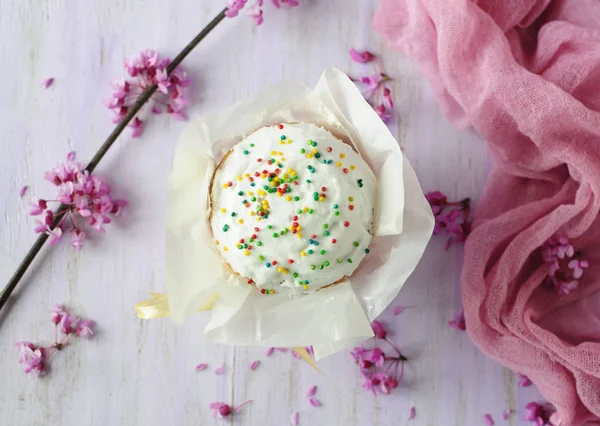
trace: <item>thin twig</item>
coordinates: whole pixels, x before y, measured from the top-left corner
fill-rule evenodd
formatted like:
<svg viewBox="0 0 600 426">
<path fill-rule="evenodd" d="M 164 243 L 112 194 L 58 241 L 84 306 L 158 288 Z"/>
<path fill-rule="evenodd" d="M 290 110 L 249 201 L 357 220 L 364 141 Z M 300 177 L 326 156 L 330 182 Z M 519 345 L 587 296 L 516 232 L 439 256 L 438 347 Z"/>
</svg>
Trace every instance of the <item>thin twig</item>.
<svg viewBox="0 0 600 426">
<path fill-rule="evenodd" d="M 122 132 L 150 98 L 157 89 L 157 85 L 155 84 L 145 89 L 140 95 L 128 112 L 118 124 L 105 141 L 88 164 L 85 169 L 91 174 Z M 0 295 L 0 309 L 1 311 L 8 299 L 42 247 L 48 238 L 48 234 L 41 233 L 32 246 L 5 287 Z M 167 73 L 170 74 L 184 59 L 225 17 L 226 7 L 179 53 L 167 67 Z M 61 203 L 54 212 L 54 218 L 50 227 L 51 231 L 55 228 L 61 219 L 62 215 L 70 206 Z"/>
</svg>

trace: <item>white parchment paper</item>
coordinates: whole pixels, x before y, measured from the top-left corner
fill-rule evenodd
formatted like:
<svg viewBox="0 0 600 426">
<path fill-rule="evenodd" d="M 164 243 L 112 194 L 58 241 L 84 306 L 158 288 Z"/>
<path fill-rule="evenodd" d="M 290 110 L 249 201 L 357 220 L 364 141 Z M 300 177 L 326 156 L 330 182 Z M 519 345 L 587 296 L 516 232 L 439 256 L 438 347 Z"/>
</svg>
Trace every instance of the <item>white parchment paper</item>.
<svg viewBox="0 0 600 426">
<path fill-rule="evenodd" d="M 265 89 L 255 96 L 209 116 L 193 120 L 184 131 L 177 145 L 173 167 L 167 186 L 166 248 L 167 289 L 172 319 L 179 325 L 212 295 L 219 295 L 212 311 L 212 318 L 205 330 L 206 338 L 220 343 L 246 345 L 285 347 L 314 345 L 317 360 L 373 336 L 370 324 L 393 300 L 418 263 L 432 233 L 434 221 L 430 207 L 425 199 L 414 172 L 391 133 L 347 76 L 337 69 L 329 68 L 324 71 L 314 90 L 299 83 L 281 83 Z M 370 246 L 371 252 L 348 280 L 305 296 L 293 299 L 277 294 L 266 297 L 228 270 L 213 242 L 209 221 L 209 185 L 215 167 L 224 154 L 246 135 L 263 126 L 276 124 L 282 122 L 310 122 L 323 126 L 353 144 L 370 166 L 378 179 L 378 197 L 375 212 L 375 236 Z"/>
</svg>

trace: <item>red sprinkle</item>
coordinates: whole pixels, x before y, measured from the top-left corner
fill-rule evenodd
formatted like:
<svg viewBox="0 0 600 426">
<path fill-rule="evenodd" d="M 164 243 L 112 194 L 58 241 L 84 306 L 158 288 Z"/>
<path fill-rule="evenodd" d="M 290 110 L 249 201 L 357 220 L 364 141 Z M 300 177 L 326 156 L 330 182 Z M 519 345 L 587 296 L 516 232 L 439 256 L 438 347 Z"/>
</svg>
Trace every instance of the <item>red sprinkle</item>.
<svg viewBox="0 0 600 426">
<path fill-rule="evenodd" d="M 312 239 L 316 239 L 318 237 L 314 234 L 312 235 L 311 236 Z"/>
<path fill-rule="evenodd" d="M 293 227 L 298 227 L 299 225 L 299 223 L 297 222 L 293 222 Z"/>
<path fill-rule="evenodd" d="M 263 294 L 265 294 L 265 289 L 261 289 L 260 293 L 261 292 Z"/>
<path fill-rule="evenodd" d="M 252 234 L 251 238 L 256 239 L 257 239 L 257 235 L 256 234 Z"/>
<path fill-rule="evenodd" d="M 264 174 L 268 174 L 268 172 L 266 169 L 261 172 Z"/>
<path fill-rule="evenodd" d="M 254 173 L 255 177 L 259 177 L 260 175 L 260 173 L 258 172 L 256 172 Z"/>
<path fill-rule="evenodd" d="M 252 246 L 250 245 L 248 245 L 247 248 L 248 250 L 252 250 Z"/>
<path fill-rule="evenodd" d="M 349 205 L 349 209 L 352 210 L 354 210 L 354 205 Z"/>
<path fill-rule="evenodd" d="M 298 181 L 293 181 L 294 186 L 295 185 L 298 185 Z"/>
<path fill-rule="evenodd" d="M 249 279 L 248 282 L 248 284 L 253 284 L 253 280 L 251 279 Z"/>
<path fill-rule="evenodd" d="M 257 158 L 257 162 L 262 162 L 262 158 Z"/>
<path fill-rule="evenodd" d="M 331 147 L 327 147 L 326 151 L 328 152 L 332 152 L 332 148 Z"/>
<path fill-rule="evenodd" d="M 275 260 L 274 259 L 271 263 L 273 264 L 271 265 L 277 265 L 277 261 Z"/>
<path fill-rule="evenodd" d="M 334 244 L 338 241 L 336 239 L 332 239 L 332 243 Z"/>
<path fill-rule="evenodd" d="M 343 172 L 347 174 L 349 172 L 348 168 L 343 168 Z"/>
<path fill-rule="evenodd" d="M 278 127 L 279 129 L 283 129 L 284 128 L 283 124 L 279 124 Z"/>
<path fill-rule="evenodd" d="M 297 216 L 293 216 L 292 219 L 293 221 L 297 221 L 298 220 L 298 216 L 296 215 Z M 298 226 L 296 223 L 294 226 Z"/>
<path fill-rule="evenodd" d="M 244 239 L 243 238 L 239 240 L 239 243 L 243 244 L 244 243 Z"/>
<path fill-rule="evenodd" d="M 293 259 L 289 259 L 288 262 L 288 263 L 293 264 L 294 262 L 294 260 Z"/>
<path fill-rule="evenodd" d="M 291 231 L 293 232 L 291 233 L 296 234 L 297 232 L 297 230 L 295 229 Z"/>
<path fill-rule="evenodd" d="M 229 188 L 230 187 L 232 186 L 232 182 L 228 182 L 227 184 Z"/>
<path fill-rule="evenodd" d="M 345 227 L 349 227 L 350 223 L 349 221 L 345 221 L 344 224 Z"/>
<path fill-rule="evenodd" d="M 257 227 L 255 227 L 254 230 L 255 232 L 259 232 L 259 228 Z"/>
<path fill-rule="evenodd" d="M 323 187 L 321 188 L 322 192 L 326 192 L 327 188 L 326 190 L 326 187 Z"/>
<path fill-rule="evenodd" d="M 259 214 L 260 216 L 264 216 L 266 214 L 264 213 L 266 212 L 263 211 L 259 212 Z"/>
<path fill-rule="evenodd" d="M 326 194 L 325 193 L 321 193 L 320 196 L 324 198 L 326 198 Z"/>
</svg>

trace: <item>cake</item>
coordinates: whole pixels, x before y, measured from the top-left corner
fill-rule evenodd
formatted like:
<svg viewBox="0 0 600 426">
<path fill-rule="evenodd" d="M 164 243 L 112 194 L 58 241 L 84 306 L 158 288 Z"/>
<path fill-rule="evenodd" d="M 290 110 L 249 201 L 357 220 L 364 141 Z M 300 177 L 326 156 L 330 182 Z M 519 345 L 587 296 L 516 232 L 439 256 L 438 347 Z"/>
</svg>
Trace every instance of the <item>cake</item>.
<svg viewBox="0 0 600 426">
<path fill-rule="evenodd" d="M 277 125 L 260 128 L 240 141 L 225 155 L 216 168 L 210 187 L 210 221 L 215 243 L 224 260 L 233 271 L 264 294 L 302 295 L 339 282 L 351 275 L 368 253 L 372 235 L 374 208 L 376 197 L 376 178 L 368 165 L 354 149 L 325 129 L 309 123 L 284 123 Z"/>
</svg>

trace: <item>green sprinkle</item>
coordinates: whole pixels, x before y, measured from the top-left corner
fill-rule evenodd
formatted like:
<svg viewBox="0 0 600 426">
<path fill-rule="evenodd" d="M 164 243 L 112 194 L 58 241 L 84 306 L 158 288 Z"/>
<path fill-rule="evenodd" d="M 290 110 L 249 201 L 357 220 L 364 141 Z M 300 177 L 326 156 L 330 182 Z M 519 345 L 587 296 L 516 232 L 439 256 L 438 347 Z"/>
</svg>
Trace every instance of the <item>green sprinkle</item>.
<svg viewBox="0 0 600 426">
<path fill-rule="evenodd" d="M 312 141 L 311 145 L 314 147 L 316 147 L 317 146 L 317 142 L 313 141 Z"/>
<path fill-rule="evenodd" d="M 268 268 L 272 267 L 270 266 L 272 265 L 268 262 L 264 265 Z"/>
<path fill-rule="evenodd" d="M 323 159 L 325 160 L 322 160 L 323 165 L 324 164 L 327 164 L 327 160 Z"/>
<path fill-rule="evenodd" d="M 309 281 L 308 280 L 304 280 L 304 284 L 309 284 Z"/>
<path fill-rule="evenodd" d="M 325 255 L 326 251 L 325 250 L 321 250 L 320 253 L 321 255 Z"/>
<path fill-rule="evenodd" d="M 249 240 L 250 242 L 254 242 L 254 238 L 250 238 Z"/>
<path fill-rule="evenodd" d="M 327 164 L 332 164 L 333 162 L 333 160 L 329 159 L 327 162 Z"/>
<path fill-rule="evenodd" d="M 330 262 L 328 261 L 326 261 L 324 262 L 325 266 L 329 266 L 330 264 Z"/>
<path fill-rule="evenodd" d="M 257 241 L 256 245 L 257 243 L 257 246 L 262 246 L 263 243 L 261 241 Z"/>
<path fill-rule="evenodd" d="M 295 278 L 299 277 L 298 276 L 298 273 L 295 272 L 291 275 Z"/>
<path fill-rule="evenodd" d="M 285 140 L 286 138 L 285 134 L 284 136 L 283 134 L 280 138 L 281 140 Z"/>
<path fill-rule="evenodd" d="M 329 231 L 325 231 L 323 235 L 327 237 L 328 236 L 330 235 Z"/>
<path fill-rule="evenodd" d="M 307 143 L 308 145 L 312 145 L 312 140 L 309 139 Z"/>
<path fill-rule="evenodd" d="M 244 150 L 243 152 L 246 156 L 247 154 L 248 156 L 249 152 L 248 150 Z"/>
<path fill-rule="evenodd" d="M 251 143 L 250 145 L 249 143 L 249 147 L 254 147 L 255 145 Z"/>
<path fill-rule="evenodd" d="M 245 205 L 247 202 L 247 201 L 245 198 L 244 201 L 243 199 L 241 203 Z"/>
<path fill-rule="evenodd" d="M 315 270 L 316 268 L 316 266 L 315 265 L 311 265 L 310 268 L 311 270 Z"/>
<path fill-rule="evenodd" d="M 232 212 L 231 215 L 233 217 L 234 217 L 238 214 L 236 212 Z"/>
<path fill-rule="evenodd" d="M 306 182 L 307 183 L 312 183 L 311 180 L 307 179 Z"/>
<path fill-rule="evenodd" d="M 246 244 L 243 244 L 243 248 L 246 249 L 247 249 L 248 245 L 249 244 L 244 243 Z"/>
<path fill-rule="evenodd" d="M 279 234 L 275 232 L 275 233 L 272 234 L 273 237 L 276 238 L 280 235 Z"/>
<path fill-rule="evenodd" d="M 314 200 L 317 201 L 318 201 L 319 196 L 318 192 L 314 192 L 313 197 Z"/>
<path fill-rule="evenodd" d="M 300 151 L 301 154 L 305 154 L 305 152 L 306 152 L 304 148 L 301 148 Z"/>
<path fill-rule="evenodd" d="M 313 254 L 313 250 L 311 249 L 310 249 L 306 252 L 309 254 Z"/>
<path fill-rule="evenodd" d="M 272 229 L 272 225 L 267 225 L 267 229 Z"/>
<path fill-rule="evenodd" d="M 251 200 L 253 202 L 257 201 L 256 200 L 256 197 L 252 197 Z"/>
<path fill-rule="evenodd" d="M 323 224 L 323 228 L 326 229 L 328 229 L 328 224 Z"/>
<path fill-rule="evenodd" d="M 338 211 L 336 211 L 335 214 L 337 216 L 339 216 L 340 212 Z"/>
<path fill-rule="evenodd" d="M 292 192 L 291 191 L 291 187 L 288 186 L 286 189 L 286 193 Z"/>
<path fill-rule="evenodd" d="M 280 166 L 280 168 L 283 167 L 283 164 L 279 163 L 277 164 L 279 168 Z"/>
<path fill-rule="evenodd" d="M 353 263 L 352 259 L 350 258 L 346 261 L 348 261 L 348 263 Z"/>
<path fill-rule="evenodd" d="M 334 209 L 338 209 L 339 205 L 338 204 L 334 204 L 333 207 Z"/>
<path fill-rule="evenodd" d="M 264 190 L 268 190 L 269 188 L 269 186 L 268 185 L 264 185 L 263 188 Z"/>
<path fill-rule="evenodd" d="M 298 209 L 297 213 L 300 214 L 304 213 L 303 212 L 303 210 L 302 209 Z"/>
<path fill-rule="evenodd" d="M 368 254 L 370 253 L 370 249 L 369 248 L 365 248 L 365 253 Z"/>
<path fill-rule="evenodd" d="M 263 261 L 264 260 L 264 256 L 261 255 L 258 257 L 260 261 Z"/>
<path fill-rule="evenodd" d="M 275 158 L 271 158 L 271 163 L 275 163 Z"/>
<path fill-rule="evenodd" d="M 314 158 L 320 158 L 321 156 L 321 154 L 317 152 L 314 156 L 316 157 Z"/>
<path fill-rule="evenodd" d="M 243 191 L 239 191 L 238 194 L 239 196 L 243 196 L 244 194 L 244 192 Z"/>
<path fill-rule="evenodd" d="M 274 179 L 271 177 L 269 177 L 267 178 L 268 182 L 270 182 Z"/>
<path fill-rule="evenodd" d="M 342 263 L 342 259 L 340 258 L 338 258 L 337 261 L 337 263 Z"/>
<path fill-rule="evenodd" d="M 313 213 L 313 209 L 309 209 L 309 214 L 312 214 Z"/>
<path fill-rule="evenodd" d="M 299 201 L 300 199 L 300 197 L 299 196 L 295 196 L 294 199 L 294 201 Z"/>
<path fill-rule="evenodd" d="M 359 245 L 359 242 L 356 241 L 352 244 L 356 247 L 360 246 Z"/>
<path fill-rule="evenodd" d="M 252 187 L 254 187 L 256 185 L 255 182 L 251 182 L 250 185 Z"/>
<path fill-rule="evenodd" d="M 324 265 L 322 263 L 319 267 L 320 270 L 323 270 L 324 269 Z"/>
</svg>

